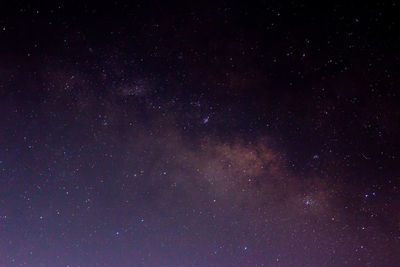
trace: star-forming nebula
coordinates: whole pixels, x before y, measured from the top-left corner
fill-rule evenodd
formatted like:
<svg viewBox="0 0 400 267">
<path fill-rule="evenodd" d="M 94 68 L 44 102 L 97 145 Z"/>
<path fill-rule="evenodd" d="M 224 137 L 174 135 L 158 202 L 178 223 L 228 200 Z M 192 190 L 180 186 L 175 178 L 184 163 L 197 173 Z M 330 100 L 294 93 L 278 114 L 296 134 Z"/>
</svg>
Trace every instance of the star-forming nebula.
<svg viewBox="0 0 400 267">
<path fill-rule="evenodd" d="M 0 14 L 0 266 L 324 266 L 398 266 L 400 259 L 400 165 L 399 33 L 398 3 L 387 1 L 352 3 L 325 2 L 318 5 L 297 1 L 257 1 L 233 5 L 226 2 L 173 4 L 161 1 L 125 2 L 54 1 L 50 3 L 1 5 Z"/>
</svg>

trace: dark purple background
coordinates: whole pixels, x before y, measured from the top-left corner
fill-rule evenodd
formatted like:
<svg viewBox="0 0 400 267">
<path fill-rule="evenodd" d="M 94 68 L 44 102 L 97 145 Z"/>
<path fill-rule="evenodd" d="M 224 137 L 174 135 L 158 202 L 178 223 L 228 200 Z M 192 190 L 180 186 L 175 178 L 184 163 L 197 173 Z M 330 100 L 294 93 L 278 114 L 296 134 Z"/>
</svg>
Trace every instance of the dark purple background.
<svg viewBox="0 0 400 267">
<path fill-rule="evenodd" d="M 76 1 L 0 6 L 0 266 L 368 266 L 396 266 L 400 261 L 400 132 L 398 3 L 387 1 L 340 3 L 326 2 L 316 5 L 298 2 L 264 1 L 232 6 L 219 0 L 211 4 L 168 4 L 163 1 L 149 1 L 139 4 L 111 1 L 106 4 Z"/>
</svg>

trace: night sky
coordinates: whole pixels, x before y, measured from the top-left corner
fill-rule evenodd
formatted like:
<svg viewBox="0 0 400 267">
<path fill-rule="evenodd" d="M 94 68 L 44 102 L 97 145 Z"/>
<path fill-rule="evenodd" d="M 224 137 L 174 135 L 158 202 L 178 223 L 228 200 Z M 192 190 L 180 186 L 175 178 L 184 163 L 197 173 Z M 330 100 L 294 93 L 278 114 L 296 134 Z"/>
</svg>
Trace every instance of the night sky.
<svg viewBox="0 0 400 267">
<path fill-rule="evenodd" d="M 320 4 L 297 1 L 259 1 L 237 4 L 216 0 L 211 3 L 197 4 L 191 1 L 178 4 L 164 1 L 122 2 L 43 1 L 39 4 L 0 3 L 0 266 L 345 266 L 400 266 L 400 10 L 397 1 L 348 1 L 344 3 L 324 1 Z"/>
</svg>

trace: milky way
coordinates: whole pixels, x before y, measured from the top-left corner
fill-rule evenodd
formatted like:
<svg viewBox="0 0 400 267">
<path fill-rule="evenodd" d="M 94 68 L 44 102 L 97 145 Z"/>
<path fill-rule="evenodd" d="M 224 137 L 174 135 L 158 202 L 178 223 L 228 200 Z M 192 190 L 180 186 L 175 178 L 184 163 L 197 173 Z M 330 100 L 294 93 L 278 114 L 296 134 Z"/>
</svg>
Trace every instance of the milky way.
<svg viewBox="0 0 400 267">
<path fill-rule="evenodd" d="M 167 5 L 162 2 L 131 3 L 113 2 L 108 4 L 72 2 L 36 5 L 16 5 L 0 9 L 0 266 L 396 266 L 400 260 L 400 147 L 399 68 L 397 5 L 393 2 L 315 6 L 291 2 L 256 3 L 231 6 L 219 1 L 210 6 L 203 4 Z"/>
</svg>

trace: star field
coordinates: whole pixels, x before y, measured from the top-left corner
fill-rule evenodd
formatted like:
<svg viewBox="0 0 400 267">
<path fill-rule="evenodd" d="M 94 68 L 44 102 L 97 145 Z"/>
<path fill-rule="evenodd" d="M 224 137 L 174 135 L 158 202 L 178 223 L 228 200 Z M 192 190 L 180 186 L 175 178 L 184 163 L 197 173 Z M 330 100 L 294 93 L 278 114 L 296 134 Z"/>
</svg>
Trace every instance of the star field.
<svg viewBox="0 0 400 267">
<path fill-rule="evenodd" d="M 260 1 L 231 5 L 225 2 L 176 4 L 153 1 L 139 3 L 58 1 L 49 3 L 0 5 L 0 266 L 397 266 L 400 259 L 400 131 L 398 3 L 390 1 L 310 4 L 290 1 Z"/>
</svg>

